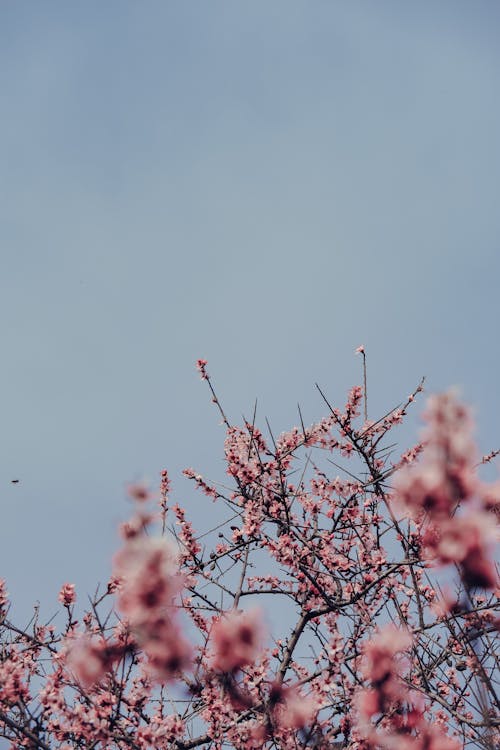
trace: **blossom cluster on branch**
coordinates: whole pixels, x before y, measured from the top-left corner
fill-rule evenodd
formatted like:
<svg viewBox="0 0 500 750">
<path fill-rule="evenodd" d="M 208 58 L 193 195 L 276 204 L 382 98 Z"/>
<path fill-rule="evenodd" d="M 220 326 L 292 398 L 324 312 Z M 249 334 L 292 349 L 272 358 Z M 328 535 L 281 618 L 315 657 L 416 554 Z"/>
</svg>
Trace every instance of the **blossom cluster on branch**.
<svg viewBox="0 0 500 750">
<path fill-rule="evenodd" d="M 113 576 L 87 609 L 80 608 L 74 585 L 66 582 L 58 593 L 65 624 L 40 624 L 36 617 L 24 628 L 11 621 L 6 583 L 0 580 L 0 733 L 9 748 L 151 750 L 231 747 L 242 750 L 258 748 L 380 750 L 461 750 L 466 747 L 498 750 L 500 711 L 498 656 L 495 649 L 500 628 L 498 571 L 494 563 L 500 502 L 500 484 L 481 481 L 470 412 L 452 392 L 429 398 L 422 441 L 396 457 L 389 436 L 422 389 L 422 383 L 404 402 L 376 421 L 367 420 L 366 385 L 352 387 L 343 410 L 335 409 L 318 387 L 328 412 L 321 421 L 306 428 L 299 410 L 300 425 L 275 437 L 269 427 L 259 430 L 255 417 L 239 426 L 230 423 L 216 394 L 204 359 L 197 366 L 226 427 L 225 464 L 231 486 L 209 480 L 191 468 L 185 471 L 213 509 L 214 528 L 196 530 L 185 508 L 170 502 L 170 479 L 163 470 L 158 495 L 142 484 L 128 488 L 135 512 L 120 529 L 121 545 L 113 560 Z"/>
</svg>

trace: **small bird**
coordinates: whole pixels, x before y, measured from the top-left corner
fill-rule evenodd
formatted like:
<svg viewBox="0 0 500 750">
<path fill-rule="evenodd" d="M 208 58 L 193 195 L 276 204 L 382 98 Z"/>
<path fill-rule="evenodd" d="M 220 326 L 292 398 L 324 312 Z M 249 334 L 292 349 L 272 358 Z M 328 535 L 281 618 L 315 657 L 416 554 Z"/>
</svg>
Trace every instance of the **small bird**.
<svg viewBox="0 0 500 750">
<path fill-rule="evenodd" d="M 18 479 L 14 479 L 10 481 L 12 482 L 10 483 L 15 484 L 17 484 L 21 481 Z"/>
</svg>

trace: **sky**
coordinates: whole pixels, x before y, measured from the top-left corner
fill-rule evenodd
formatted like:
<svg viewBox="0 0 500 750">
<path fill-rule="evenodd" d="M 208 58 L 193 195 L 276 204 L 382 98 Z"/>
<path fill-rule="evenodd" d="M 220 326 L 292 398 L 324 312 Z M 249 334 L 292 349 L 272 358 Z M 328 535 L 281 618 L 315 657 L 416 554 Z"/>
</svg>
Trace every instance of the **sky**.
<svg viewBox="0 0 500 750">
<path fill-rule="evenodd" d="M 475 411 L 482 453 L 500 446 L 498 422 L 500 232 L 499 189 L 500 167 L 500 5 L 493 1 L 357 2 L 280 0 L 247 3 L 214 0 L 210 3 L 114 0 L 79 3 L 28 0 L 0 5 L 0 315 L 2 334 L 0 461 L 1 502 L 0 567 L 21 620 L 38 599 L 48 617 L 57 609 L 57 592 L 64 581 L 75 581 L 81 601 L 109 576 L 111 555 L 117 546 L 116 524 L 128 516 L 126 483 L 146 478 L 156 485 L 161 468 L 170 469 L 176 502 L 186 504 L 196 527 L 206 529 L 213 510 L 180 473 L 189 465 L 213 480 L 224 481 L 223 427 L 194 365 L 203 356 L 231 422 L 250 416 L 258 399 L 257 424 L 267 416 L 277 434 L 298 422 L 297 401 L 307 423 L 325 414 L 315 382 L 341 407 L 349 386 L 361 382 L 361 360 L 353 352 L 362 343 L 367 351 L 369 416 L 377 418 L 405 398 L 424 374 L 428 393 L 457 385 Z M 407 448 L 418 427 L 417 417 L 403 434 Z"/>
</svg>

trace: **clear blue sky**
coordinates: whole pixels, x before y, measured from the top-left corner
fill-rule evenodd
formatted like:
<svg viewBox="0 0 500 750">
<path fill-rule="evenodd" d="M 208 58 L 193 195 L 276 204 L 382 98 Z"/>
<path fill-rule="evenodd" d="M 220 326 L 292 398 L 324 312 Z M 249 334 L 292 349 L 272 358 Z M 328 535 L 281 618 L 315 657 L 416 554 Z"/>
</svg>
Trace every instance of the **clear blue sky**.
<svg viewBox="0 0 500 750">
<path fill-rule="evenodd" d="M 24 613 L 35 599 L 44 601 L 48 613 L 64 580 L 76 581 L 81 597 L 107 576 L 117 520 L 126 515 L 125 482 L 171 469 L 178 502 L 189 502 L 199 526 L 207 525 L 211 509 L 179 475 L 182 468 L 192 465 L 214 479 L 223 479 L 222 428 L 193 364 L 205 356 L 231 419 L 251 414 L 255 397 L 277 433 L 295 423 L 297 400 L 309 422 L 323 413 L 313 382 L 319 381 L 332 400 L 342 404 L 348 385 L 360 382 L 360 361 L 352 352 L 362 342 L 368 351 L 371 417 L 399 402 L 425 373 L 430 391 L 458 384 L 476 410 L 484 452 L 499 445 L 500 193 L 500 5 L 496 2 L 305 1 L 237 2 L 28 1 L 0 4 L 0 296 L 2 335 L 0 462 L 1 503 L 0 570 Z"/>
</svg>

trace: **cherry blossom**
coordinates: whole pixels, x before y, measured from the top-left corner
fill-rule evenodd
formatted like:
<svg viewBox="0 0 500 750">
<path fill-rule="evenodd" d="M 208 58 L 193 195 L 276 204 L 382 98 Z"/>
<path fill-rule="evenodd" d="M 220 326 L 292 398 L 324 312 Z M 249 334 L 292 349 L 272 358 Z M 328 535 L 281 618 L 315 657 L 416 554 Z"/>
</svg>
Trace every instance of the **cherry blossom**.
<svg viewBox="0 0 500 750">
<path fill-rule="evenodd" d="M 88 606 L 70 582 L 59 589 L 60 613 L 45 623 L 37 607 L 29 624 L 14 622 L 5 581 L 0 578 L 0 733 L 13 748 L 121 750 L 220 750 L 229 746 L 239 750 L 341 750 L 496 750 L 500 713 L 494 675 L 498 668 L 495 638 L 500 629 L 498 576 L 494 561 L 498 535 L 499 482 L 484 482 L 470 412 L 453 392 L 430 397 L 425 413 L 426 426 L 419 442 L 396 450 L 391 431 L 404 420 L 423 388 L 422 381 L 409 396 L 379 417 L 366 418 L 366 352 L 361 345 L 364 387 L 351 387 L 342 410 L 317 386 L 326 414 L 313 424 L 306 424 L 300 407 L 297 423 L 279 432 L 253 418 L 233 425 L 219 401 L 203 359 L 196 364 L 225 427 L 222 476 L 207 478 L 196 468 L 185 469 L 185 503 L 170 501 L 171 481 L 165 468 L 159 474 L 159 489 L 134 482 L 127 491 L 135 503 L 120 529 L 119 547 L 104 586 L 97 589 Z M 186 487 L 199 491 L 197 498 L 209 510 L 211 523 L 199 529 L 199 505 L 192 504 Z M 497 455 L 494 450 L 485 457 L 491 465 Z"/>
<path fill-rule="evenodd" d="M 263 637 L 263 629 L 262 618 L 260 610 L 253 610 L 248 612 L 230 612 L 220 617 L 214 624 L 211 635 L 214 652 L 213 666 L 217 669 L 223 671 L 233 671 L 252 663 L 257 657 L 262 647 Z"/>
<path fill-rule="evenodd" d="M 73 605 L 76 600 L 75 585 L 70 583 L 65 583 L 62 587 L 58 596 L 58 600 L 65 606 Z"/>
</svg>

